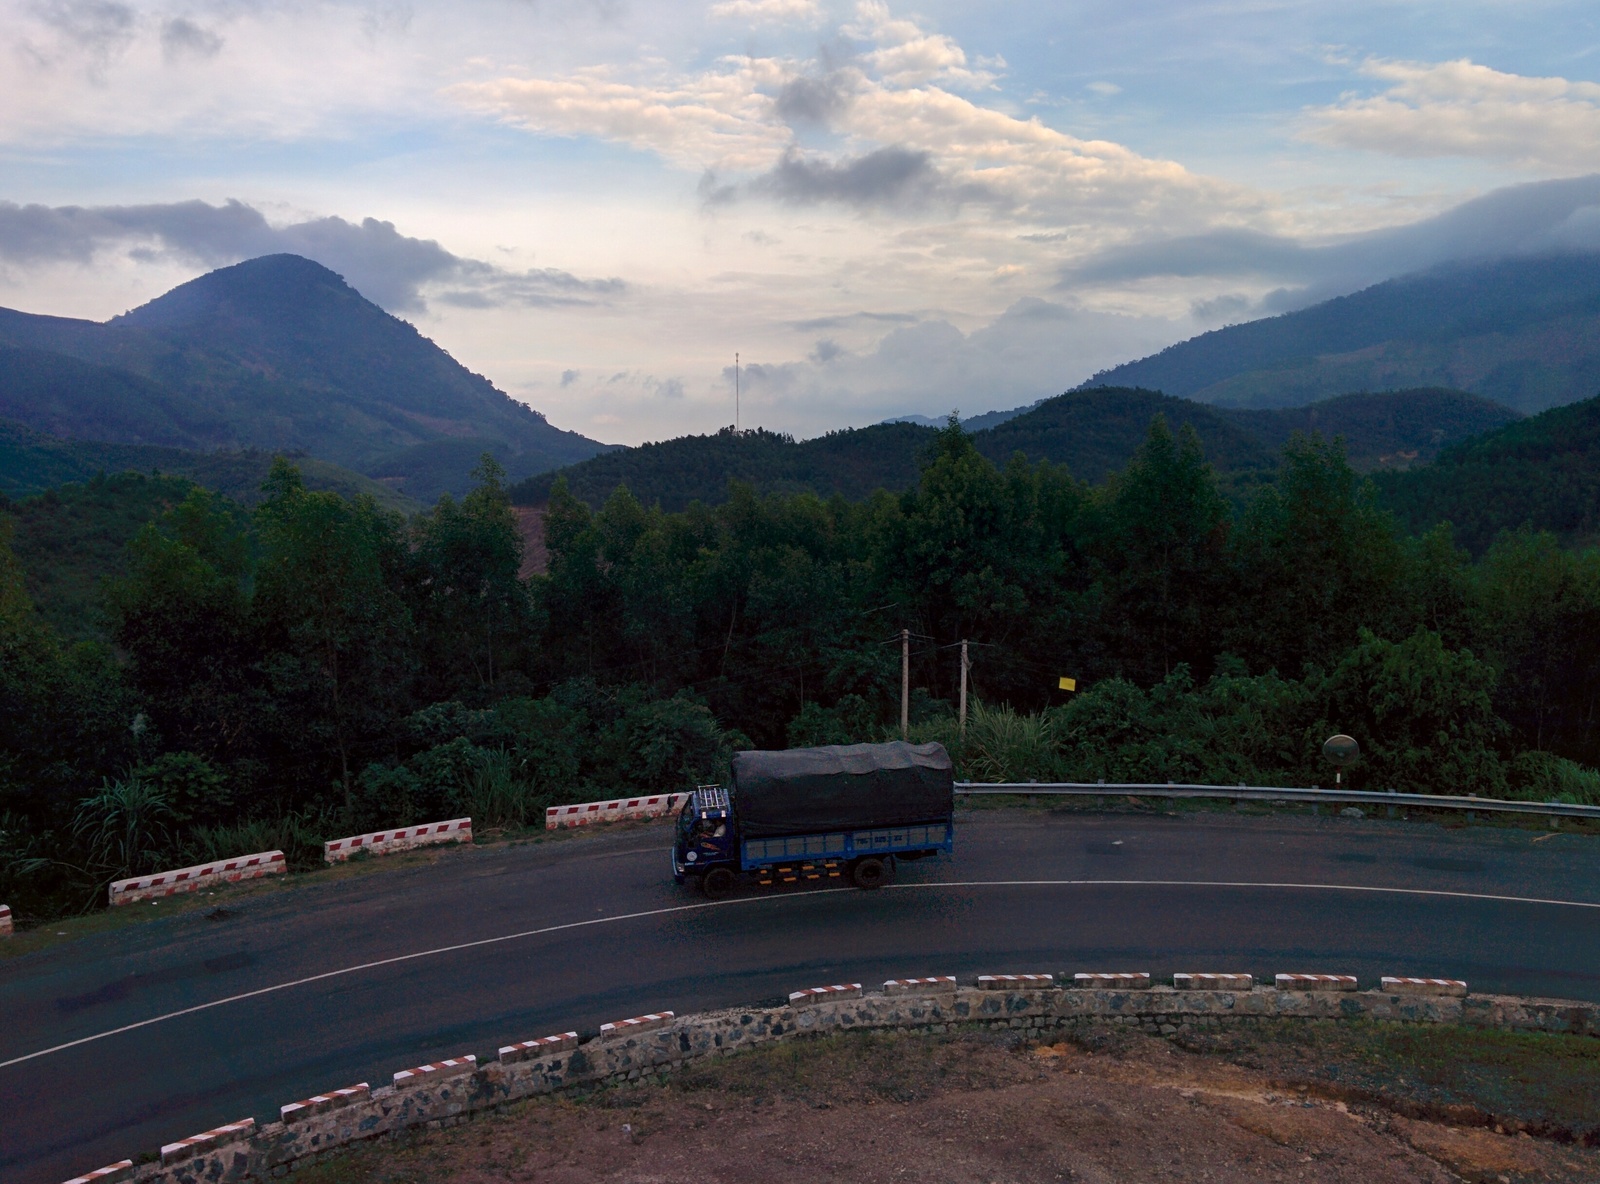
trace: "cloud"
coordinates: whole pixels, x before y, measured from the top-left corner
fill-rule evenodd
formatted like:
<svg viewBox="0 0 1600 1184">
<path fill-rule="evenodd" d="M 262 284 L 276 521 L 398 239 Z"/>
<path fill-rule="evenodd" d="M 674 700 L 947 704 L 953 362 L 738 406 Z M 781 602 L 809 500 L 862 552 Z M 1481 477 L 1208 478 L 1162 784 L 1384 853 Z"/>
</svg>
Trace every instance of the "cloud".
<svg viewBox="0 0 1600 1184">
<path fill-rule="evenodd" d="M 958 200 L 985 196 L 980 186 L 955 187 L 932 166 L 930 153 L 891 146 L 837 162 L 803 156 L 798 151 L 787 152 L 774 169 L 744 186 L 745 192 L 771 197 L 787 204 L 810 205 L 825 202 L 839 202 L 860 208 L 918 206 L 939 198 Z"/>
<path fill-rule="evenodd" d="M 1382 94 L 1370 96 L 1347 95 L 1334 104 L 1307 110 L 1303 137 L 1325 145 L 1366 150 L 1407 158 L 1458 156 L 1488 160 L 1543 172 L 1568 173 L 1591 170 L 1600 158 L 1600 85 L 1557 77 L 1532 77 L 1501 72 L 1465 59 L 1433 64 L 1372 59 L 1362 65 L 1363 74 L 1390 84 Z"/>
<path fill-rule="evenodd" d="M 130 46 L 136 34 L 137 16 L 133 8 L 115 0 L 46 0 L 33 6 L 33 16 L 56 36 L 56 48 L 54 53 L 30 45 L 36 61 L 48 62 L 74 52 L 81 55 L 92 75 L 98 75 Z"/>
<path fill-rule="evenodd" d="M 177 17 L 164 22 L 161 31 L 161 42 L 166 59 L 171 63 L 185 59 L 208 59 L 216 56 L 224 45 L 223 38 L 214 32 L 202 27 L 186 17 Z"/>
<path fill-rule="evenodd" d="M 870 348 L 852 353 L 830 338 L 818 339 L 805 360 L 777 364 L 753 363 L 745 367 L 746 421 L 795 423 L 813 431 L 847 422 L 870 423 L 891 416 L 959 407 L 964 414 L 1017 406 L 1070 389 L 1110 359 L 1141 356 L 1171 342 L 1174 329 L 1172 321 L 1097 312 L 1030 297 L 1018 300 L 986 326 L 966 334 L 943 318 L 933 317 L 896 327 Z"/>
<path fill-rule="evenodd" d="M 821 12 L 816 0 L 724 0 L 711 6 L 708 12 L 713 19 L 734 19 L 748 21 L 752 23 L 811 21 L 820 18 Z"/>
<path fill-rule="evenodd" d="M 275 227 L 255 208 L 236 200 L 216 205 L 197 201 L 129 206 L 55 207 L 0 202 L 0 263 L 28 268 L 55 263 L 91 264 L 102 252 L 124 250 L 135 259 L 171 258 L 190 265 L 216 267 L 267 254 L 286 252 L 308 257 L 340 273 L 364 296 L 392 312 L 425 309 L 426 297 L 460 307 L 537 306 L 598 303 L 619 295 L 626 286 L 619 280 L 584 280 L 554 268 L 514 271 L 452 254 L 437 242 L 402 235 L 392 223 L 370 218 L 354 223 L 338 217 L 322 217 Z"/>
<path fill-rule="evenodd" d="M 1392 277 L 1452 262 L 1555 252 L 1600 251 L 1600 174 L 1583 177 L 1530 183 L 1498 189 L 1431 218 L 1319 245 L 1252 230 L 1221 229 L 1193 235 L 1135 243 L 1098 252 L 1064 269 L 1060 286 L 1113 285 L 1160 277 L 1199 277 L 1295 284 L 1295 291 L 1276 294 L 1262 310 L 1279 310 L 1346 293 Z"/>
</svg>

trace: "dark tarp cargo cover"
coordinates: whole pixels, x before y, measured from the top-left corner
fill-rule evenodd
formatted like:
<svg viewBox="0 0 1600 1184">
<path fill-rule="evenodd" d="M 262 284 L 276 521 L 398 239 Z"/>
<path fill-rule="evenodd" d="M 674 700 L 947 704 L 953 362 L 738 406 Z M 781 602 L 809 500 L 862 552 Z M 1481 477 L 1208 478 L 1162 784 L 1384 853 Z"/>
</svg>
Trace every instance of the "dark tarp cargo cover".
<svg viewBox="0 0 1600 1184">
<path fill-rule="evenodd" d="M 953 811 L 953 764 L 945 748 L 939 743 L 920 745 L 893 743 L 737 752 L 732 759 L 734 803 L 742 836 L 747 837 L 903 825 L 949 818 Z"/>
</svg>

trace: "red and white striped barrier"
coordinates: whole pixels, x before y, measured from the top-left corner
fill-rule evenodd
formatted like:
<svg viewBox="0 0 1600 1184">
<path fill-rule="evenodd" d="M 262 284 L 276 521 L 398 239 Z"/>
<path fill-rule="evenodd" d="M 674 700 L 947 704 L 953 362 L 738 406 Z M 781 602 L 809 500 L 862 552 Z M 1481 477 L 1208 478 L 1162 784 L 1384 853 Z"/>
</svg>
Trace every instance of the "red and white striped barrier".
<svg viewBox="0 0 1600 1184">
<path fill-rule="evenodd" d="M 164 1145 L 161 1149 L 161 1164 L 165 1166 L 183 1161 L 208 1150 L 247 1138 L 255 1133 L 256 1125 L 254 1118 L 247 1118 L 176 1142 Z"/>
<path fill-rule="evenodd" d="M 862 984 L 855 983 L 813 987 L 788 994 L 788 1001 L 791 1006 L 806 1006 L 820 1001 L 854 997 L 859 998 L 862 994 Z"/>
<path fill-rule="evenodd" d="M 668 794 L 550 807 L 546 810 L 546 830 L 586 825 L 593 823 L 658 818 L 676 813 L 691 795 L 687 793 Z"/>
<path fill-rule="evenodd" d="M 470 1073 L 477 1069 L 476 1055 L 467 1055 L 459 1058 L 448 1058 L 439 1062 L 419 1066 L 411 1069 L 399 1071 L 393 1074 L 393 1086 L 399 1089 Z"/>
<path fill-rule="evenodd" d="M 311 1117 L 370 1099 L 370 1087 L 367 1082 L 353 1086 L 335 1090 L 280 1107 L 280 1120 L 286 1124 L 302 1121 Z"/>
<path fill-rule="evenodd" d="M 958 984 L 954 976 L 937 976 L 924 978 L 913 978 L 885 981 L 883 986 L 886 995 L 906 994 L 922 994 L 940 992 L 953 992 Z"/>
<path fill-rule="evenodd" d="M 1050 974 L 1017 974 L 1015 975 L 983 975 L 978 978 L 977 985 L 979 990 L 1008 990 L 1039 989 L 1053 986 L 1054 976 Z"/>
<path fill-rule="evenodd" d="M 1246 973 L 1178 973 L 1173 976 L 1175 988 L 1181 990 L 1224 990 L 1247 991 L 1253 989 L 1254 983 L 1253 975 Z"/>
<path fill-rule="evenodd" d="M 130 1179 L 134 1173 L 134 1165 L 132 1160 L 123 1160 L 66 1181 L 65 1184 L 111 1184 Z"/>
<path fill-rule="evenodd" d="M 1381 978 L 1380 989 L 1386 993 L 1463 997 L 1468 993 L 1466 981 L 1440 978 L 1386 977 Z"/>
<path fill-rule="evenodd" d="M 1323 974 L 1280 974 L 1275 975 L 1275 984 L 1278 990 L 1323 991 L 1354 991 L 1358 989 L 1358 977 L 1351 975 Z"/>
<path fill-rule="evenodd" d="M 576 1047 L 578 1043 L 578 1034 L 574 1032 L 568 1032 L 554 1035 L 501 1047 L 499 1051 L 499 1060 L 502 1064 L 518 1062 L 537 1058 Z"/>
<path fill-rule="evenodd" d="M 237 882 L 286 872 L 286 863 L 283 851 L 270 851 L 173 871 L 115 881 L 109 885 L 108 894 L 109 904 L 114 906 L 178 894 L 217 884 Z"/>
<path fill-rule="evenodd" d="M 471 818 L 463 818 L 331 840 L 324 843 L 324 861 L 330 864 L 346 860 L 360 851 L 368 851 L 375 855 L 382 855 L 436 844 L 473 841 Z"/>
<path fill-rule="evenodd" d="M 14 929 L 14 924 L 11 910 L 8 905 L 0 904 L 0 936 L 7 937 L 12 936 Z"/>
<path fill-rule="evenodd" d="M 659 1012 L 614 1022 L 602 1024 L 599 1031 L 602 1038 L 645 1031 L 665 1026 L 675 1018 L 675 1013 L 671 1011 Z"/>
<path fill-rule="evenodd" d="M 1152 984 L 1151 975 L 1147 972 L 1111 972 L 1107 973 L 1074 973 L 1074 986 L 1079 989 L 1149 989 Z"/>
</svg>

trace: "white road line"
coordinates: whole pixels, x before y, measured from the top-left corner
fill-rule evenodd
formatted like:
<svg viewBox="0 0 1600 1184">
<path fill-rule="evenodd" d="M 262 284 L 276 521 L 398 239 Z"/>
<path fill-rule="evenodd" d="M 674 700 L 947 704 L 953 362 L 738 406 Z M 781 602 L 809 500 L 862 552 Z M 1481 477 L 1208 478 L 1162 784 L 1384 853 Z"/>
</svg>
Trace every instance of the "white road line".
<svg viewBox="0 0 1600 1184">
<path fill-rule="evenodd" d="M 425 950 L 337 969 L 217 999 L 77 1039 L 0 1062 L 0 1069 L 173 1019 L 295 987 L 404 962 L 568 930 L 719 907 L 793 900 L 820 893 L 855 892 L 852 888 L 842 887 L 795 894 L 755 896 L 721 901 L 708 901 L 567 923 Z M 1224 881 L 1068 879 L 1050 880 L 937 881 L 932 883 L 887 885 L 879 891 L 923 891 L 954 888 L 1051 887 L 1166 887 L 1292 890 L 1365 893 L 1474 900 L 1600 910 L 1600 902 L 1592 902 L 1443 890 L 1330 884 Z"/>
</svg>

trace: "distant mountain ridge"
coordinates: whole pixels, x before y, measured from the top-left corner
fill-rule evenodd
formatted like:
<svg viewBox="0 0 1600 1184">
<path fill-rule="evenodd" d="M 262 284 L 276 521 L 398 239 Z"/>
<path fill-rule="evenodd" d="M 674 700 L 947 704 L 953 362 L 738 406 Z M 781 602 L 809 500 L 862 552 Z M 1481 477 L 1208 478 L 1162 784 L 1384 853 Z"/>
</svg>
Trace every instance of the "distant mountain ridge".
<svg viewBox="0 0 1600 1184">
<path fill-rule="evenodd" d="M 272 255 L 208 273 L 104 324 L 0 309 L 0 417 L 63 438 L 198 449 L 300 450 L 388 483 L 421 500 L 468 486 L 468 473 L 483 451 L 494 452 L 515 479 L 592 456 L 609 446 L 559 428 L 464 367 L 414 328 L 370 303 L 329 269 L 296 255 Z"/>
<path fill-rule="evenodd" d="M 1363 469 L 1424 464 L 1449 445 L 1520 418 L 1516 412 L 1465 392 L 1433 390 L 1349 395 L 1297 410 L 1226 410 L 1144 389 L 1096 388 L 1062 394 L 971 434 L 978 451 L 1000 466 L 1018 451 L 1030 460 L 1066 464 L 1075 477 L 1095 484 L 1124 467 L 1144 439 L 1152 418 L 1160 413 L 1174 430 L 1191 425 L 1199 436 L 1208 461 L 1236 488 L 1270 479 L 1282 444 L 1294 430 L 1317 430 L 1326 436 L 1343 435 L 1353 464 Z M 622 484 L 644 503 L 678 511 L 696 499 L 711 505 L 726 499 L 729 480 L 748 482 L 762 493 L 810 492 L 858 501 L 880 488 L 897 491 L 911 487 L 936 429 L 914 423 L 896 422 L 832 433 L 806 442 L 763 430 L 690 437 L 609 452 L 570 467 L 536 476 L 513 487 L 513 498 L 523 505 L 536 505 L 546 500 L 556 479 L 565 479 L 572 494 L 596 508 Z"/>
<path fill-rule="evenodd" d="M 1293 407 L 1350 391 L 1442 387 L 1479 394 L 1527 414 L 1590 397 L 1600 390 L 1600 253 L 1455 265 L 1395 279 L 1303 310 L 1216 330 L 1174 345 L 1154 355 L 1100 372 L 1079 388 L 1140 386 L 1211 404 L 1239 407 Z"/>
</svg>

